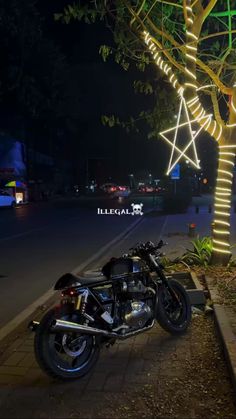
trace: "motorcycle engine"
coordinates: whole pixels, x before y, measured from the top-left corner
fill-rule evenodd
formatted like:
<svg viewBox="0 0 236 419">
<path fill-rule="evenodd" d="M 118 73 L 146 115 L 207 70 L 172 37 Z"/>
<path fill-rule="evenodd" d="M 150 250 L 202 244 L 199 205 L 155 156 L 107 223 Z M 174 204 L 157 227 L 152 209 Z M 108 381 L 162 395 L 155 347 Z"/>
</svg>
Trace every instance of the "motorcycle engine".
<svg viewBox="0 0 236 419">
<path fill-rule="evenodd" d="M 124 323 L 133 328 L 142 328 L 146 323 L 152 316 L 153 314 L 151 308 L 146 304 L 142 301 L 128 301 L 125 308 L 124 313 L 124 318 L 123 316 Z"/>
</svg>

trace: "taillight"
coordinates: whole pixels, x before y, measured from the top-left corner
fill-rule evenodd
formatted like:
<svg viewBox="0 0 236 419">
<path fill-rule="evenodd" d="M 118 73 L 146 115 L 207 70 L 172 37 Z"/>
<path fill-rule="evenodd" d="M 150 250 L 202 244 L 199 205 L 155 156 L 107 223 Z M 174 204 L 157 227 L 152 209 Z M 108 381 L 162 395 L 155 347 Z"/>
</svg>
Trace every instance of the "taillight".
<svg viewBox="0 0 236 419">
<path fill-rule="evenodd" d="M 77 295 L 77 291 L 74 289 L 69 288 L 64 290 L 61 292 L 61 296 L 63 297 L 66 296 L 70 296 L 72 297 Z"/>
</svg>

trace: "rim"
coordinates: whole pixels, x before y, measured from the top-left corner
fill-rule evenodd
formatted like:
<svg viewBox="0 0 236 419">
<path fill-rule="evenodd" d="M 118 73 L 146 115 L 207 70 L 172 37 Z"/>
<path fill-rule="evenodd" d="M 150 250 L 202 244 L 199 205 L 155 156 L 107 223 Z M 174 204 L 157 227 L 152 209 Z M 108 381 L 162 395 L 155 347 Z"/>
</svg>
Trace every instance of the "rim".
<svg viewBox="0 0 236 419">
<path fill-rule="evenodd" d="M 62 371 L 67 372 L 77 372 L 81 370 L 87 366 L 92 358 L 95 351 L 95 340 L 94 336 L 84 335 L 77 333 L 58 333 L 54 334 L 50 334 L 48 342 L 50 356 L 55 366 Z M 68 316 L 64 316 L 60 318 L 68 321 Z"/>
<path fill-rule="evenodd" d="M 173 301 L 172 297 L 169 292 L 166 288 L 162 294 L 162 301 L 165 312 L 169 321 L 174 324 L 179 326 L 183 324 L 186 320 L 186 314 L 187 310 L 186 303 L 185 299 L 182 293 L 178 289 L 174 288 L 174 291 L 178 299 L 178 303 L 174 301 Z"/>
</svg>

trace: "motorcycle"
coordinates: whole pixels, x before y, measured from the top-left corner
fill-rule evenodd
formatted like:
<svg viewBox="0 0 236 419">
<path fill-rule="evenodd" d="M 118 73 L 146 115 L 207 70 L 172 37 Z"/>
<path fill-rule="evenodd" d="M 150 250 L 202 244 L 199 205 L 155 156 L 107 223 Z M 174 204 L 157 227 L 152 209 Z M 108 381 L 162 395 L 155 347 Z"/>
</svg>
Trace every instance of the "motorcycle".
<svg viewBox="0 0 236 419">
<path fill-rule="evenodd" d="M 56 283 L 54 289 L 61 291 L 61 301 L 60 305 L 51 309 L 45 314 L 40 323 L 34 321 L 30 323 L 31 330 L 35 331 L 34 347 L 36 359 L 40 367 L 50 376 L 60 379 L 70 379 L 81 378 L 91 370 L 98 359 L 101 347 L 112 345 L 118 340 L 124 340 L 151 329 L 157 321 L 161 327 L 171 334 L 180 335 L 186 331 L 191 321 L 191 304 L 187 293 L 183 286 L 175 280 L 165 276 L 163 267 L 160 262 L 161 255 L 160 250 L 164 244 L 162 240 L 156 245 L 151 242 L 141 243 L 132 248 L 129 253 L 118 258 L 113 258 L 103 266 L 100 275 L 93 277 L 85 276 L 79 276 L 69 273 L 62 276 Z"/>
</svg>

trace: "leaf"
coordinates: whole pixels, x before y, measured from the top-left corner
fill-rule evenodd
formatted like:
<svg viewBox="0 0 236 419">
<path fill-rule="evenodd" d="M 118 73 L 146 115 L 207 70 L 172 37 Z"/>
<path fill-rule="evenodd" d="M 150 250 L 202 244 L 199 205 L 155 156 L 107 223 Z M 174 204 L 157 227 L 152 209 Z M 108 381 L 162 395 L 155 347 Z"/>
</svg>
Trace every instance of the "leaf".
<svg viewBox="0 0 236 419">
<path fill-rule="evenodd" d="M 57 21 L 58 21 L 62 19 L 63 15 L 62 13 L 55 13 L 54 16 L 54 20 Z"/>
<path fill-rule="evenodd" d="M 103 61 L 106 62 L 106 61 L 108 57 L 108 56 L 112 54 L 112 50 L 111 47 L 110 47 L 106 45 L 101 45 L 99 49 L 99 54 L 102 55 Z"/>
</svg>

